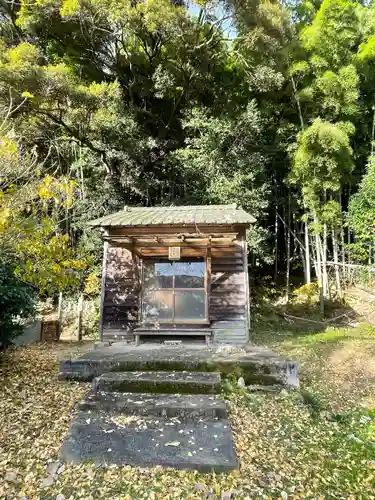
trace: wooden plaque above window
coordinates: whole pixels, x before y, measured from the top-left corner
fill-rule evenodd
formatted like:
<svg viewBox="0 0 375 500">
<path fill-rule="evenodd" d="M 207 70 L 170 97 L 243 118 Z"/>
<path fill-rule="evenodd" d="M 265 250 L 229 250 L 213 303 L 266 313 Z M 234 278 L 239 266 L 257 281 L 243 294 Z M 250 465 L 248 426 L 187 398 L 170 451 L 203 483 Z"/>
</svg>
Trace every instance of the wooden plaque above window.
<svg viewBox="0 0 375 500">
<path fill-rule="evenodd" d="M 181 256 L 180 247 L 169 247 L 169 260 L 180 260 Z"/>
</svg>

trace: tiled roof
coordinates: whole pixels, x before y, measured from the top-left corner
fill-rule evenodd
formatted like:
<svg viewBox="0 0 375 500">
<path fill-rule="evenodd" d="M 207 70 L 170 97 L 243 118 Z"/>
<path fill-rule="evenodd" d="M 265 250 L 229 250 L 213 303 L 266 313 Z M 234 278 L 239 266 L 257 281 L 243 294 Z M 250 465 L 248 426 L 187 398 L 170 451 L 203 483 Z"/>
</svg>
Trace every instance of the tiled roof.
<svg viewBox="0 0 375 500">
<path fill-rule="evenodd" d="M 229 205 L 209 205 L 187 206 L 151 207 L 126 207 L 119 212 L 90 221 L 89 225 L 94 227 L 127 226 L 146 226 L 169 225 L 214 224 L 240 224 L 249 225 L 255 222 L 255 218 L 234 204 Z"/>
</svg>

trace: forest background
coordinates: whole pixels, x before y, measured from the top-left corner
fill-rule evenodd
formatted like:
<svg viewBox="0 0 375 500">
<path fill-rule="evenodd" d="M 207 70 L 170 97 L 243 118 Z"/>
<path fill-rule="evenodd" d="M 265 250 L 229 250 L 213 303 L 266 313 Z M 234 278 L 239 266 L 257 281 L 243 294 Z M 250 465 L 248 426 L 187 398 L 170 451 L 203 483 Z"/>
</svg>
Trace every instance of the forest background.
<svg viewBox="0 0 375 500">
<path fill-rule="evenodd" d="M 375 260 L 375 5 L 370 1 L 340 0 L 287 1 L 265 0 L 221 0 L 191 4 L 180 0 L 21 0 L 0 0 L 0 342 L 15 335 L 19 322 L 35 311 L 37 300 L 82 294 L 95 299 L 100 289 L 101 235 L 86 228 L 89 220 L 120 209 L 125 205 L 217 204 L 236 203 L 258 219 L 249 235 L 249 261 L 253 280 L 281 285 L 286 301 L 295 285 L 303 285 L 306 294 L 318 292 L 322 303 L 332 297 L 342 298 L 343 289 L 354 281 L 370 281 Z"/>
</svg>

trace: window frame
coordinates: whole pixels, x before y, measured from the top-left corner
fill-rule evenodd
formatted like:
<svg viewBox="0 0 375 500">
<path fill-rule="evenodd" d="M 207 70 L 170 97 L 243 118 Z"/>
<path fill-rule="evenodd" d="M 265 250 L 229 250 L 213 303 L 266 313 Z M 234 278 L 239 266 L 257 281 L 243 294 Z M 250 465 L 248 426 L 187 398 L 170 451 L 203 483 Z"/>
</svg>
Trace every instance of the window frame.
<svg viewBox="0 0 375 500">
<path fill-rule="evenodd" d="M 209 287 L 210 265 L 211 264 L 210 259 L 204 256 L 201 257 L 183 258 L 176 260 L 170 260 L 164 257 L 155 256 L 153 257 L 142 258 L 141 267 L 141 292 L 140 315 L 142 323 L 177 324 L 209 324 Z M 172 319 L 154 320 L 145 316 L 144 307 L 144 294 L 145 288 L 144 283 L 146 263 L 150 262 L 171 263 L 172 264 L 180 262 L 204 262 L 204 286 L 195 288 L 189 287 L 175 287 L 175 273 L 173 272 L 172 288 L 155 288 L 154 291 L 167 291 L 172 292 L 173 299 L 172 314 Z M 175 319 L 175 300 L 176 292 L 183 292 L 204 291 L 204 318 L 186 319 Z"/>
</svg>

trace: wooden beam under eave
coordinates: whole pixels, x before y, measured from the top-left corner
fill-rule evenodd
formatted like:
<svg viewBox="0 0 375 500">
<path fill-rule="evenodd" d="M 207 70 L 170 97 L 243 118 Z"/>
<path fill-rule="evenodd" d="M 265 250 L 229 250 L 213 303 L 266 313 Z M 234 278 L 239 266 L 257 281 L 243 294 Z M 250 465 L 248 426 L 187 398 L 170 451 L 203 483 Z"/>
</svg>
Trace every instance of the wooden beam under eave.
<svg viewBox="0 0 375 500">
<path fill-rule="evenodd" d="M 168 257 L 169 253 L 169 247 L 159 247 L 155 248 L 145 247 L 140 247 L 139 249 L 142 256 L 145 257 Z M 194 257 L 204 257 L 206 253 L 206 249 L 202 247 L 203 248 L 193 248 L 185 247 L 181 249 L 181 258 Z"/>
<path fill-rule="evenodd" d="M 210 238 L 212 239 L 204 238 L 187 238 L 183 241 L 180 239 L 171 239 L 159 238 L 158 243 L 154 239 L 136 238 L 129 239 L 127 238 L 107 238 L 107 241 L 111 242 L 111 244 L 122 246 L 129 245 L 135 245 L 139 247 L 157 247 L 158 245 L 168 247 L 174 246 L 183 248 L 184 247 L 193 247 L 197 248 L 201 247 L 206 248 L 209 246 L 214 247 L 228 246 L 235 245 L 237 241 L 232 237 L 227 238 Z"/>
<path fill-rule="evenodd" d="M 168 257 L 168 247 L 157 247 L 152 248 L 148 247 L 140 247 L 138 249 L 142 257 Z M 223 247 L 211 247 L 211 256 L 214 258 L 226 257 L 229 255 L 233 255 L 240 251 L 242 247 L 238 247 L 237 246 Z M 181 258 L 196 257 L 205 257 L 207 253 L 207 247 L 182 247 L 181 250 Z"/>
<path fill-rule="evenodd" d="M 171 225 L 151 226 L 123 226 L 125 227 L 113 226 L 109 227 L 109 231 L 112 236 L 126 236 L 155 235 L 157 234 L 161 236 L 171 234 L 192 234 L 197 233 L 197 224 L 186 225 L 170 224 Z M 198 224 L 199 233 L 204 235 L 230 233 L 239 233 L 246 227 L 250 224 Z"/>
</svg>

